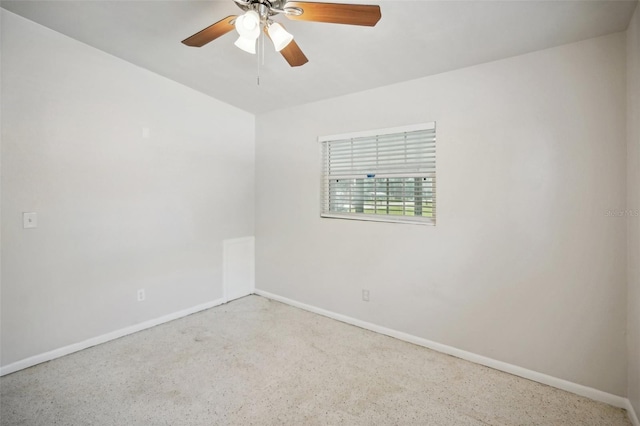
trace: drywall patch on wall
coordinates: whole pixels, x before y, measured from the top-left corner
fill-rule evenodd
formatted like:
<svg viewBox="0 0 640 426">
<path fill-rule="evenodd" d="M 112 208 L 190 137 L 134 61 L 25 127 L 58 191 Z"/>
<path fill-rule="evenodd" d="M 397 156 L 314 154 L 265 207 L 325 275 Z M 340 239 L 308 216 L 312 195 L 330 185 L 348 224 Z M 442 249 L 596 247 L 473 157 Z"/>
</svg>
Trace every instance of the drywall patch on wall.
<svg viewBox="0 0 640 426">
<path fill-rule="evenodd" d="M 253 293 L 255 289 L 255 241 L 254 237 L 241 237 L 243 238 L 227 239 L 223 241 L 223 299 L 227 302 Z"/>
</svg>

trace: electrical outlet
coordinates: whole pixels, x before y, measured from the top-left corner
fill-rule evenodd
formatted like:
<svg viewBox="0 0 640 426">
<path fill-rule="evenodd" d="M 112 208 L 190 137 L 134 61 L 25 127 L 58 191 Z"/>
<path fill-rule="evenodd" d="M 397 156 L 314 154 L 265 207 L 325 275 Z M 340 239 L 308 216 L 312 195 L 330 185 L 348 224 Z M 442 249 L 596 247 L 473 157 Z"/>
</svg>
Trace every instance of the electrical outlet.
<svg viewBox="0 0 640 426">
<path fill-rule="evenodd" d="M 137 301 L 141 302 L 145 300 L 145 290 L 143 289 L 139 289 L 137 292 Z"/>
<path fill-rule="evenodd" d="M 362 292 L 362 300 L 366 302 L 369 302 L 370 298 L 370 294 L 369 290 L 363 289 Z"/>
</svg>

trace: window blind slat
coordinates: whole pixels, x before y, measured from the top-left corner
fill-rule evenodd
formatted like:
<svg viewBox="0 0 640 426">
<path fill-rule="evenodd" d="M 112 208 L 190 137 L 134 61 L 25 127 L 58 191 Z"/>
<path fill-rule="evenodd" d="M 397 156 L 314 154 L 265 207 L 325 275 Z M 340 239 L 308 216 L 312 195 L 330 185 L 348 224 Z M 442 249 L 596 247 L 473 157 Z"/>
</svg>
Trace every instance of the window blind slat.
<svg viewBox="0 0 640 426">
<path fill-rule="evenodd" d="M 347 139 L 331 140 L 322 139 L 323 163 L 323 188 L 321 192 L 322 216 L 333 217 L 365 218 L 369 220 L 397 221 L 406 219 L 411 222 L 435 223 L 436 189 L 436 142 L 435 123 L 429 123 L 424 130 L 414 130 L 417 126 L 412 126 L 411 131 L 389 134 L 370 134 L 364 137 L 354 136 Z"/>
<path fill-rule="evenodd" d="M 351 163 L 376 162 L 384 161 L 384 159 L 380 159 L 381 153 L 372 152 L 370 153 L 359 155 L 356 159 L 351 156 L 335 156 L 330 159 L 330 164 Z M 385 157 L 389 159 L 418 159 L 431 158 L 435 159 L 435 150 L 428 151 L 414 151 L 395 153 L 385 153 Z"/>
<path fill-rule="evenodd" d="M 435 140 L 419 140 L 404 141 L 400 141 L 388 144 L 384 144 L 379 141 L 372 141 L 369 143 L 362 143 L 352 142 L 342 145 L 332 145 L 330 148 L 332 152 L 336 153 L 358 151 L 364 151 L 374 149 L 381 149 L 392 150 L 396 149 L 400 150 L 405 147 L 426 146 L 435 146 Z"/>
</svg>

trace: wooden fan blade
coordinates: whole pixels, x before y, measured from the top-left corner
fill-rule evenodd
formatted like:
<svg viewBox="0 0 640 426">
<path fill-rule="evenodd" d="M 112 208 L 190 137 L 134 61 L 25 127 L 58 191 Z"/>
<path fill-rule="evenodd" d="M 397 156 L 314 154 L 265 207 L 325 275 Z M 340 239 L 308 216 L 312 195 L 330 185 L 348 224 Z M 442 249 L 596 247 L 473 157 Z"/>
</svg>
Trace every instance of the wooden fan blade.
<svg viewBox="0 0 640 426">
<path fill-rule="evenodd" d="M 287 46 L 280 51 L 281 54 L 289 64 L 291 67 L 295 67 L 303 65 L 309 61 L 295 41 L 296 40 L 292 40 Z"/>
<path fill-rule="evenodd" d="M 296 40 L 292 40 L 288 45 L 283 48 L 280 52 L 285 59 L 291 67 L 295 67 L 303 65 L 308 62 L 308 60 L 295 41 Z M 271 40 L 267 27 L 265 25 L 264 30 L 265 35 Z"/>
<path fill-rule="evenodd" d="M 334 23 L 365 26 L 375 26 L 381 18 L 380 6 L 375 5 L 343 4 L 290 1 L 285 4 L 284 9 L 294 7 L 303 10 L 302 14 L 298 16 L 291 14 L 286 14 L 287 18 L 294 20 Z"/>
<path fill-rule="evenodd" d="M 233 30 L 235 26 L 231 23 L 237 16 L 235 15 L 231 15 L 217 22 L 182 41 L 183 44 L 194 47 L 201 47 Z"/>
</svg>

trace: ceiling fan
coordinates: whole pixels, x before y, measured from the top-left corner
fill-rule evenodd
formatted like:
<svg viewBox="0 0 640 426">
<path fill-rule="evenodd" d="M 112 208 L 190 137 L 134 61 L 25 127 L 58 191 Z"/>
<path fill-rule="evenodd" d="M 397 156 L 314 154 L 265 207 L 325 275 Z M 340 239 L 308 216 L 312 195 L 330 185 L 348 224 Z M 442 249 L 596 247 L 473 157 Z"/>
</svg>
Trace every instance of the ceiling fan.
<svg viewBox="0 0 640 426">
<path fill-rule="evenodd" d="M 381 17 L 380 7 L 376 5 L 346 4 L 277 0 L 233 0 L 245 13 L 241 15 L 230 15 L 182 41 L 186 46 L 200 47 L 226 34 L 235 28 L 239 35 L 235 45 L 246 52 L 255 54 L 257 40 L 263 30 L 273 43 L 275 48 L 292 67 L 304 65 L 308 60 L 293 38 L 291 34 L 286 31 L 282 25 L 272 20 L 273 15 L 283 14 L 290 20 L 308 21 L 330 23 L 365 26 L 375 26 Z"/>
</svg>

